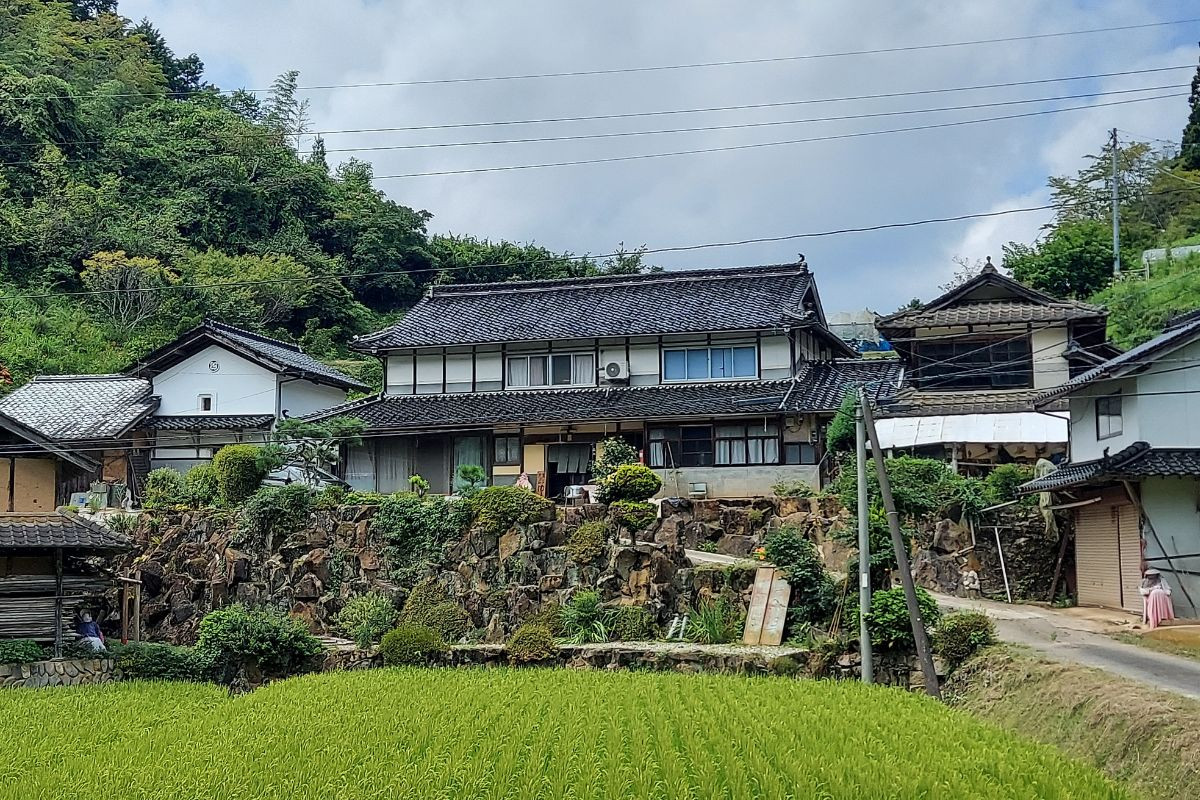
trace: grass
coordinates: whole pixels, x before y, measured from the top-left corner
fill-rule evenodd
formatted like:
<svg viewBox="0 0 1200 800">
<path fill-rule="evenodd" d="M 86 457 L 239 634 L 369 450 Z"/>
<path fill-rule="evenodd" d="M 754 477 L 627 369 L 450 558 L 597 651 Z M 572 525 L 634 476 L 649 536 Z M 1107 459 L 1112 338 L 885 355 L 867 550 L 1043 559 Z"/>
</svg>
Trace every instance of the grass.
<svg viewBox="0 0 1200 800">
<path fill-rule="evenodd" d="M 120 684 L 72 689 L 0 691 L 5 736 L 0 737 L 0 798 L 147 800 L 151 798 L 456 798 L 754 798 L 1124 798 L 1127 794 L 1091 768 L 918 695 L 860 684 L 666 673 L 615 673 L 557 670 L 426 670 L 411 668 L 313 675 L 284 681 L 231 700 L 218 687 L 178 684 Z"/>
<path fill-rule="evenodd" d="M 946 692 L 952 703 L 1014 732 L 1054 746 L 1098 768 L 1145 798 L 1200 798 L 1200 703 L 1098 670 L 1072 664 L 1049 662 L 1012 648 L 996 647 L 960 668 L 949 680 Z"/>
<path fill-rule="evenodd" d="M 1160 652 L 1184 657 L 1200 661 L 1200 625 L 1161 627 L 1141 634 L 1124 632 L 1113 635 L 1117 640 Z"/>
</svg>

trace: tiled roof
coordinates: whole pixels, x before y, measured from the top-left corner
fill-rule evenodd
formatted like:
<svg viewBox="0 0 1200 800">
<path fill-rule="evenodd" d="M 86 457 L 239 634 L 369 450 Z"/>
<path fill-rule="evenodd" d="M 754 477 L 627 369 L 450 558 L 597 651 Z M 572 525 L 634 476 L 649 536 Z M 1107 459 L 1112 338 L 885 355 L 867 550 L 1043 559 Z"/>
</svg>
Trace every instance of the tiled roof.
<svg viewBox="0 0 1200 800">
<path fill-rule="evenodd" d="M 275 419 L 274 415 L 201 415 L 179 416 L 152 416 L 146 422 L 146 427 L 157 430 L 236 430 L 268 427 Z"/>
<path fill-rule="evenodd" d="M 878 380 L 875 389 L 882 396 L 892 384 L 895 369 L 891 364 L 867 367 L 868 362 L 834 362 L 811 370 L 802 370 L 796 381 L 788 380 L 549 390 L 514 390 L 486 392 L 375 397 L 349 403 L 306 418 L 312 420 L 344 415 L 360 418 L 371 431 L 507 424 L 732 416 L 771 413 L 801 413 L 836 410 L 847 389 L 861 380 Z"/>
<path fill-rule="evenodd" d="M 926 310 L 918 309 L 881 319 L 877 324 L 881 329 L 890 331 L 922 327 L 960 326 L 965 325 L 1064 321 L 1102 317 L 1105 311 L 1099 307 L 1077 302 L 1057 302 L 1046 304 L 1009 300 L 996 300 L 981 302 L 972 302 L 943 308 Z"/>
<path fill-rule="evenodd" d="M 11 549 L 32 549 L 61 548 L 79 551 L 119 551 L 131 549 L 129 540 L 101 525 L 70 514 L 58 512 L 44 513 L 0 513 L 0 550 Z"/>
<path fill-rule="evenodd" d="M 1100 379 L 1112 377 L 1148 365 L 1159 355 L 1177 346 L 1184 344 L 1200 335 L 1200 318 L 1195 318 L 1169 329 L 1159 336 L 1133 348 L 1076 377 L 1053 389 L 1039 395 L 1035 402 L 1040 406 L 1056 398 L 1069 394 L 1076 389 Z"/>
<path fill-rule="evenodd" d="M 794 326 L 817 320 L 804 305 L 813 280 L 804 263 L 770 266 L 665 272 L 572 279 L 436 287 L 394 326 L 356 340 L 356 348 L 371 352 L 393 348 L 574 338 L 587 338 L 774 329 L 785 325 Z"/>
<path fill-rule="evenodd" d="M 902 363 L 895 359 L 841 359 L 833 361 L 808 361 L 802 363 L 797 373 L 797 396 L 794 401 L 797 411 L 828 411 L 837 409 L 848 390 L 861 385 L 867 389 L 869 397 L 876 403 L 887 403 L 897 390 L 903 371 Z"/>
<path fill-rule="evenodd" d="M 1034 412 L 1034 400 L 1039 394 L 1037 390 L 924 392 L 906 388 L 897 392 L 891 400 L 890 406 L 885 406 L 881 416 L 890 417 L 939 416 L 947 415 Z M 1043 410 L 1066 410 L 1065 402 Z"/>
<path fill-rule="evenodd" d="M 55 441 L 79 441 L 114 437 L 123 434 L 157 407 L 157 398 L 151 397 L 151 383 L 144 379 L 120 375 L 65 375 L 37 377 L 0 400 L 0 413 Z"/>
<path fill-rule="evenodd" d="M 299 346 L 207 319 L 203 324 L 182 335 L 173 342 L 146 356 L 132 371 L 138 374 L 153 374 L 161 371 L 163 367 L 179 360 L 180 354 L 187 355 L 203 340 L 211 341 L 228 347 L 257 361 L 263 361 L 285 372 L 292 373 L 310 380 L 349 389 L 368 390 L 367 386 L 345 374 L 304 353 Z"/>
<path fill-rule="evenodd" d="M 1050 491 L 1088 484 L 1101 483 L 1124 479 L 1135 479 L 1153 476 L 1187 476 L 1200 477 L 1200 448 L 1152 448 L 1148 443 L 1139 441 L 1113 455 L 1094 460 L 1064 464 L 1058 470 L 1022 485 L 1019 490 L 1025 494 L 1043 491 Z"/>
</svg>

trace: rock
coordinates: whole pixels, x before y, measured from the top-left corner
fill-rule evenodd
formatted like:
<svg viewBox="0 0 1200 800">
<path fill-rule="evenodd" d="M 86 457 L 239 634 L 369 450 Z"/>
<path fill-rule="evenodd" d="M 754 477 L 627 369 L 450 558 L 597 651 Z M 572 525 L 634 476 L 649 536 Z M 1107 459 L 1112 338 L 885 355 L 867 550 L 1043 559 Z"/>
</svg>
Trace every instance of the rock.
<svg viewBox="0 0 1200 800">
<path fill-rule="evenodd" d="M 313 573 L 307 573 L 301 577 L 299 581 L 293 585 L 292 590 L 293 596 L 300 599 L 316 599 L 322 594 L 323 584 Z"/>
<path fill-rule="evenodd" d="M 246 554 L 234 549 L 227 549 L 225 553 L 225 560 L 227 568 L 227 579 L 230 584 L 234 584 L 248 579 L 250 574 L 250 561 Z"/>
<path fill-rule="evenodd" d="M 359 565 L 362 570 L 367 571 L 378 571 L 382 567 L 380 556 L 375 550 L 365 549 L 358 554 Z"/>
<path fill-rule="evenodd" d="M 512 557 L 517 551 L 521 549 L 522 539 L 522 535 L 518 530 L 514 528 L 500 537 L 498 544 L 499 559 L 503 562 Z"/>
<path fill-rule="evenodd" d="M 717 548 L 718 553 L 742 557 L 749 557 L 760 542 L 758 538 L 752 536 L 727 534 L 718 539 Z"/>
</svg>

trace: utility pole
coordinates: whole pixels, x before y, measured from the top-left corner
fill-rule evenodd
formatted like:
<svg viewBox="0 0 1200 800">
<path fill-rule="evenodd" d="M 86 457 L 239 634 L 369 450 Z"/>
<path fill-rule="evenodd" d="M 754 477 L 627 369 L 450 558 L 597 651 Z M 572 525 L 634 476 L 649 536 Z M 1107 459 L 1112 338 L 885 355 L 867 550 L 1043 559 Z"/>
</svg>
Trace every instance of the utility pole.
<svg viewBox="0 0 1200 800">
<path fill-rule="evenodd" d="M 891 488 L 870 405 L 864 401 L 861 405 L 866 431 L 869 437 L 873 456 L 898 568 L 903 586 L 914 639 L 923 674 L 927 694 L 940 699 L 940 689 L 925 624 L 920 611 L 909 563 L 907 549 L 903 538 Z M 865 400 L 865 396 L 860 394 L 860 399 Z"/>
<path fill-rule="evenodd" d="M 867 621 L 871 600 L 869 532 L 869 507 L 866 474 L 866 432 L 863 410 L 866 401 L 864 391 L 860 386 L 858 402 L 855 412 L 857 477 L 858 493 L 857 501 L 859 573 L 859 602 L 861 673 L 862 683 L 874 684 L 872 645 L 870 639 Z"/>
<path fill-rule="evenodd" d="M 1119 154 L 1118 130 L 1114 127 L 1111 132 L 1112 168 L 1111 191 L 1112 213 L 1113 263 L 1113 276 L 1121 276 L 1120 236 L 1119 187 L 1118 152 Z"/>
</svg>

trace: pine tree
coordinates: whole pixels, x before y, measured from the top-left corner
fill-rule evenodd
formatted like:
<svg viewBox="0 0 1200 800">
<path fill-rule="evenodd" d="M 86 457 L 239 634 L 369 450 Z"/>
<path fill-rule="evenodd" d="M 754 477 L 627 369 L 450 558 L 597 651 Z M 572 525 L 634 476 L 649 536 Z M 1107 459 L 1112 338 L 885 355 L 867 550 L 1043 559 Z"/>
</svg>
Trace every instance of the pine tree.
<svg viewBox="0 0 1200 800">
<path fill-rule="evenodd" d="M 1188 169 L 1195 170 L 1200 170 L 1200 65 L 1191 83 L 1191 90 L 1188 102 L 1191 109 L 1187 124 L 1183 131 L 1181 146 L 1181 165 Z"/>
</svg>

